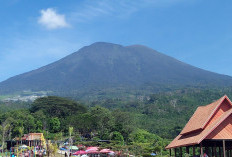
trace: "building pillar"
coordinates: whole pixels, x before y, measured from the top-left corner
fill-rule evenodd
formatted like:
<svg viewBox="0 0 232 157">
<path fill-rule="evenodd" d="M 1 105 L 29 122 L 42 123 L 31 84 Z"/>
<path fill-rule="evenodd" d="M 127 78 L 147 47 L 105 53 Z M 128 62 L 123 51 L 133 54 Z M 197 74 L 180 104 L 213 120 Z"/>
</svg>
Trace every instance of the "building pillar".
<svg viewBox="0 0 232 157">
<path fill-rule="evenodd" d="M 215 155 L 214 148 L 213 146 L 211 147 L 212 157 L 216 156 Z"/>
<path fill-rule="evenodd" d="M 169 149 L 170 153 L 170 157 L 171 157 L 171 149 Z"/>
<path fill-rule="evenodd" d="M 223 157 L 226 157 L 226 153 L 225 144 L 225 140 L 223 140 Z"/>
<path fill-rule="evenodd" d="M 217 157 L 217 146 L 215 142 L 214 144 L 214 149 L 215 157 Z"/>
<path fill-rule="evenodd" d="M 209 147 L 205 147 L 205 152 L 209 157 Z"/>
<path fill-rule="evenodd" d="M 193 149 L 193 156 L 195 156 L 195 147 L 194 145 L 192 151 Z"/>
<path fill-rule="evenodd" d="M 186 147 L 186 153 L 189 154 L 189 147 Z"/>
<path fill-rule="evenodd" d="M 219 157 L 222 157 L 221 148 L 220 146 L 219 149 Z"/>
<path fill-rule="evenodd" d="M 201 157 L 203 157 L 203 147 L 201 142 L 200 147 L 200 151 Z"/>
<path fill-rule="evenodd" d="M 177 157 L 176 148 L 174 148 L 174 151 L 175 157 Z"/>
<path fill-rule="evenodd" d="M 182 157 L 182 147 L 180 147 L 180 157 Z"/>
</svg>

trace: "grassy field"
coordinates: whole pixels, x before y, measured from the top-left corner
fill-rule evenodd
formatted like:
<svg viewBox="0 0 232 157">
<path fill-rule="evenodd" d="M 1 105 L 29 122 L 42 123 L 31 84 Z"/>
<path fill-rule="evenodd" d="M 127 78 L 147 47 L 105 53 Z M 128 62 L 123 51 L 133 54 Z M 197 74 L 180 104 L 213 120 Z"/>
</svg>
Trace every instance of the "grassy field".
<svg viewBox="0 0 232 157">
<path fill-rule="evenodd" d="M 0 95 L 0 101 L 1 101 L 7 98 L 12 97 L 12 95 Z"/>
</svg>

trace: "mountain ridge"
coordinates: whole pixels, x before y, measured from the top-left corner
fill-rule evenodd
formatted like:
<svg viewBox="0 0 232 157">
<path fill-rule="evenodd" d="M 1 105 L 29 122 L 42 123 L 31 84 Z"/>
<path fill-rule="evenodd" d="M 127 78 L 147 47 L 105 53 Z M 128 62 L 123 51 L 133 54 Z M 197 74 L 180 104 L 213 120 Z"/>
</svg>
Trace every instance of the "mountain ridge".
<svg viewBox="0 0 232 157">
<path fill-rule="evenodd" d="M 215 85 L 221 86 L 232 85 L 232 77 L 204 70 L 185 63 L 167 55 L 163 54 L 143 45 L 138 45 L 124 46 L 117 44 L 102 42 L 97 42 L 87 46 L 86 46 L 71 54 L 59 60 L 34 70 L 12 77 L 0 83 L 0 93 L 8 93 L 18 91 L 27 90 L 38 91 L 42 90 L 55 91 L 85 90 L 87 91 L 93 88 L 100 88 L 100 89 L 116 87 L 135 87 L 142 88 L 148 85 L 149 86 L 165 84 L 186 86 L 193 85 L 193 86 L 200 85 Z"/>
</svg>

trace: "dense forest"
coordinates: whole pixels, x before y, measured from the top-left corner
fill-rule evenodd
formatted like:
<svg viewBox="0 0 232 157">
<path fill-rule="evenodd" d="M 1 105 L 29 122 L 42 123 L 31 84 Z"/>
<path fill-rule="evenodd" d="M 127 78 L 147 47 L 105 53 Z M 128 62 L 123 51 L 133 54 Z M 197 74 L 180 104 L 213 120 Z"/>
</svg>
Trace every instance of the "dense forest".
<svg viewBox="0 0 232 157">
<path fill-rule="evenodd" d="M 214 89 L 209 89 L 189 88 L 187 89 L 179 89 L 174 91 L 162 93 L 158 93 L 147 96 L 142 96 L 127 101 L 119 98 L 109 98 L 86 102 L 74 100 L 70 98 L 65 98 L 54 96 L 43 97 L 38 99 L 31 103 L 14 102 L 0 103 L 0 117 L 1 129 L 8 125 L 8 130 L 2 137 L 6 135 L 6 139 L 11 139 L 19 136 L 23 133 L 36 132 L 40 132 L 44 133 L 45 137 L 54 141 L 59 141 L 64 140 L 68 135 L 70 125 L 74 129 L 73 134 L 73 138 L 76 144 L 94 145 L 98 145 L 111 148 L 111 149 L 129 151 L 135 154 L 141 153 L 146 154 L 154 152 L 158 154 L 165 154 L 169 153 L 164 148 L 182 129 L 197 107 L 201 105 L 206 105 L 218 99 L 225 94 L 232 98 L 232 88 Z M 99 142 L 103 140 L 110 140 L 110 144 Z"/>
<path fill-rule="evenodd" d="M 31 104 L 22 104 L 12 103 L 5 106 L 6 110 L 0 114 L 1 131 L 2 139 L 7 140 L 22 136 L 24 134 L 32 132 L 41 132 L 46 136 L 44 137 L 57 143 L 60 141 L 65 141 L 69 134 L 69 128 L 73 126 L 73 136 L 74 144 L 95 145 L 102 147 L 107 147 L 115 150 L 119 150 L 132 153 L 136 155 L 141 154 L 145 155 L 153 152 L 167 154 L 164 148 L 168 143 L 168 141 L 155 134 L 149 132 L 141 128 L 137 128 L 136 122 L 132 113 L 123 111 L 118 109 L 110 110 L 106 108 L 99 106 L 88 107 L 75 101 L 60 97 L 53 96 L 43 97 L 38 99 Z M 9 106 L 18 108 L 9 110 Z M 107 142 L 99 142 L 101 141 L 109 141 Z"/>
<path fill-rule="evenodd" d="M 232 96 L 232 88 L 183 88 L 172 91 L 158 93 L 147 96 L 137 96 L 137 98 L 133 100 L 128 101 L 118 98 L 117 99 L 113 98 L 104 99 L 90 102 L 88 106 L 92 106 L 99 105 L 105 107 L 111 110 L 120 109 L 121 111 L 130 112 L 132 116 L 135 121 L 137 127 L 142 128 L 152 133 L 154 133 L 164 138 L 173 139 L 181 130 L 187 122 L 194 112 L 198 106 L 207 105 L 218 99 L 224 95 L 227 95 L 230 99 Z"/>
</svg>

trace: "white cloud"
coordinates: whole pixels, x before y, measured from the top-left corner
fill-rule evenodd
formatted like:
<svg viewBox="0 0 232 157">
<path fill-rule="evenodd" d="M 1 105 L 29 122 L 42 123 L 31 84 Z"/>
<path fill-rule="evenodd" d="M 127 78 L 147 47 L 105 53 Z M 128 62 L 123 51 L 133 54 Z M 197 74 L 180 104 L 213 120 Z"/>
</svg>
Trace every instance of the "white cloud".
<svg viewBox="0 0 232 157">
<path fill-rule="evenodd" d="M 41 10 L 41 15 L 39 19 L 38 18 L 38 23 L 39 23 L 44 26 L 48 29 L 54 29 L 67 27 L 70 25 L 66 22 L 65 17 L 65 15 L 59 14 L 55 12 L 57 11 L 52 8 L 49 8 L 45 10 Z"/>
<path fill-rule="evenodd" d="M 176 4 L 183 3 L 191 3 L 195 0 L 184 1 L 186 0 L 138 0 L 134 1 L 118 0 L 102 0 L 96 1 L 90 0 L 86 0 L 84 4 L 80 6 L 77 6 L 76 10 L 73 11 L 70 15 L 70 19 L 74 22 L 82 23 L 83 22 L 89 21 L 96 18 L 107 17 L 108 16 L 115 18 L 127 18 L 131 16 L 133 14 L 145 8 L 153 7 L 154 8 L 166 7 L 170 7 Z"/>
</svg>

